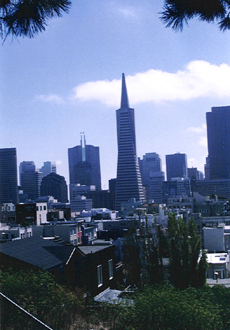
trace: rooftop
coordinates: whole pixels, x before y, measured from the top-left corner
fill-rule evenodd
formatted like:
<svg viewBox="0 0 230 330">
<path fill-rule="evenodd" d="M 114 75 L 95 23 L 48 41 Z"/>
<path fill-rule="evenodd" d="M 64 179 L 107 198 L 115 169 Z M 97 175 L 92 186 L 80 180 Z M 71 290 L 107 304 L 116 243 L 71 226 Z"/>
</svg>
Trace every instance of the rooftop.
<svg viewBox="0 0 230 330">
<path fill-rule="evenodd" d="M 207 262 L 213 264 L 223 264 L 227 262 L 229 262 L 229 255 L 226 253 L 207 253 Z"/>
<path fill-rule="evenodd" d="M 67 262 L 74 248 L 73 246 L 66 246 L 55 243 L 48 240 L 45 240 L 39 237 L 33 236 L 21 240 L 11 241 L 1 244 L 0 245 L 0 252 L 7 255 L 20 260 L 28 263 L 34 266 L 48 270 L 56 267 L 60 265 L 64 262 Z"/>
<path fill-rule="evenodd" d="M 91 253 L 95 253 L 97 252 L 108 248 L 108 245 L 101 246 L 95 245 L 97 246 L 93 245 L 88 245 L 90 246 L 78 246 L 78 249 L 86 255 Z"/>
</svg>

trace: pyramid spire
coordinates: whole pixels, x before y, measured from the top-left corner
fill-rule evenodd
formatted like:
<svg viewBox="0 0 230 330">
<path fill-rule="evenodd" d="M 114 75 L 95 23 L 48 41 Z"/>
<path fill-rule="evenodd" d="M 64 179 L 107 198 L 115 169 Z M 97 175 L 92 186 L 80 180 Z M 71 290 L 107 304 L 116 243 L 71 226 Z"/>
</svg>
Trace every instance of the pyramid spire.
<svg viewBox="0 0 230 330">
<path fill-rule="evenodd" d="M 121 107 L 119 108 L 129 108 L 129 103 L 127 91 L 125 78 L 125 74 L 123 72 L 122 75 L 122 87 L 121 102 Z"/>
</svg>

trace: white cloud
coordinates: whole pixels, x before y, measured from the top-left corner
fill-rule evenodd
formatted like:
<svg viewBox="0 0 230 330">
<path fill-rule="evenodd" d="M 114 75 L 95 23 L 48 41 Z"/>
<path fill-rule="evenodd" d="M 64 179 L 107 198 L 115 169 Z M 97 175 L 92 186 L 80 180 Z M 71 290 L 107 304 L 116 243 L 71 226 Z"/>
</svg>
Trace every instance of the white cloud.
<svg viewBox="0 0 230 330">
<path fill-rule="evenodd" d="M 206 132 L 207 127 L 205 123 L 201 126 L 199 127 L 189 127 L 187 130 L 187 132 L 195 133 L 200 134 L 204 133 L 205 132 Z"/>
<path fill-rule="evenodd" d="M 127 76 L 126 79 L 129 97 L 132 105 L 143 102 L 151 102 L 160 103 L 158 102 L 185 100 L 193 99 L 201 97 L 214 97 L 218 99 L 229 97 L 230 85 L 230 65 L 222 64 L 218 66 L 204 61 L 192 61 L 186 66 L 184 70 L 173 73 L 152 69 L 145 72 L 138 73 L 133 76 Z M 120 98 L 121 84 L 121 80 L 113 80 L 111 81 L 105 80 L 103 81 L 95 81 L 89 82 L 76 86 L 74 89 L 73 99 L 84 101 L 96 100 L 108 106 L 116 107 Z"/>
<path fill-rule="evenodd" d="M 118 10 L 124 17 L 131 18 L 136 18 L 134 19 L 138 18 L 137 10 L 133 7 L 122 7 L 118 8 Z"/>
<path fill-rule="evenodd" d="M 55 94 L 49 94 L 47 95 L 44 94 L 36 96 L 36 99 L 41 101 L 44 102 L 49 103 L 62 104 L 64 103 L 63 99 L 59 96 Z"/>
</svg>

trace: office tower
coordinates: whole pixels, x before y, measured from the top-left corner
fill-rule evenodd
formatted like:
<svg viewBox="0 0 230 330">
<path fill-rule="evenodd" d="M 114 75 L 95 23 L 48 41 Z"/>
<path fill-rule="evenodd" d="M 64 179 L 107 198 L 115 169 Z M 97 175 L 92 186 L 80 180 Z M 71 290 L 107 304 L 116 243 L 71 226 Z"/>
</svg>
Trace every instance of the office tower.
<svg viewBox="0 0 230 330">
<path fill-rule="evenodd" d="M 210 180 L 209 167 L 209 157 L 206 157 L 206 164 L 204 165 L 205 179 L 206 180 Z"/>
<path fill-rule="evenodd" d="M 193 167 L 191 168 L 187 168 L 187 174 L 188 178 L 198 180 L 203 180 L 203 173 L 196 168 L 197 167 Z"/>
<path fill-rule="evenodd" d="M 205 196 L 217 195 L 218 196 L 223 196 L 227 198 L 230 198 L 230 179 L 217 179 L 215 180 L 199 180 L 195 182 L 195 186 L 193 187 L 193 191 L 198 192 L 200 195 Z"/>
<path fill-rule="evenodd" d="M 91 145 L 86 145 L 85 135 L 84 140 L 81 134 L 81 145 L 76 146 L 68 149 L 69 169 L 70 184 L 76 184 L 78 183 L 82 185 L 95 185 L 97 190 L 101 190 L 101 182 L 100 163 L 99 148 Z"/>
<path fill-rule="evenodd" d="M 140 158 L 139 161 L 140 170 L 142 181 L 142 183 L 145 188 L 147 197 L 147 199 L 152 198 L 150 195 L 150 172 L 160 172 L 161 170 L 161 160 L 158 154 L 154 152 L 150 153 L 147 153 L 144 155 L 142 161 Z"/>
<path fill-rule="evenodd" d="M 186 154 L 176 153 L 175 154 L 167 155 L 166 156 L 166 165 L 167 177 L 167 181 L 170 181 L 172 178 L 181 177 L 187 176 L 187 158 Z"/>
<path fill-rule="evenodd" d="M 24 161 L 20 163 L 19 168 L 19 172 L 20 186 L 21 184 L 21 174 L 27 172 L 34 172 L 36 169 L 35 163 L 32 161 Z"/>
<path fill-rule="evenodd" d="M 68 202 L 67 189 L 67 185 L 64 177 L 59 175 L 55 173 L 50 173 L 50 174 L 42 178 L 40 190 L 40 195 L 43 196 L 53 196 L 56 200 L 57 198 L 58 202 L 64 203 Z"/>
<path fill-rule="evenodd" d="M 0 205 L 11 202 L 15 204 L 18 203 L 18 192 L 17 169 L 17 163 L 16 148 L 3 148 L 5 149 L 0 149 Z"/>
<path fill-rule="evenodd" d="M 116 193 L 116 185 L 117 179 L 115 178 L 113 178 L 109 180 L 109 191 L 112 193 Z"/>
<path fill-rule="evenodd" d="M 19 166 L 20 174 L 21 190 L 23 191 L 24 199 L 34 200 L 38 198 L 40 195 L 40 188 L 42 177 L 42 173 L 37 169 L 36 168 L 34 162 L 30 161 L 22 161 Z"/>
<path fill-rule="evenodd" d="M 149 189 L 150 191 L 149 198 L 154 200 L 154 202 L 158 204 L 162 204 L 163 202 L 163 183 L 165 179 L 164 172 L 160 171 L 151 171 L 150 174 L 150 180 Z"/>
<path fill-rule="evenodd" d="M 188 177 L 188 178 L 193 179 L 200 180 L 200 173 L 196 167 L 191 167 L 193 168 L 189 168 L 187 169 Z"/>
<path fill-rule="evenodd" d="M 173 178 L 169 181 L 164 181 L 163 184 L 163 203 L 167 203 L 167 199 L 171 197 L 184 196 L 191 196 L 191 183 L 189 178 L 187 177 L 177 177 Z"/>
<path fill-rule="evenodd" d="M 219 107 L 212 107 L 211 112 L 206 112 L 207 130 L 208 147 L 209 169 L 209 176 L 210 180 L 219 179 L 230 179 L 230 106 L 223 106 Z"/>
<path fill-rule="evenodd" d="M 50 174 L 51 173 L 56 173 L 56 164 L 55 162 L 47 161 L 43 163 L 45 164 L 41 167 L 40 172 L 42 172 L 42 177 L 44 177 Z"/>
<path fill-rule="evenodd" d="M 126 86 L 125 77 L 122 73 L 122 87 L 121 104 L 120 109 L 116 110 L 117 128 L 118 153 L 117 170 L 116 197 L 116 209 L 120 210 L 122 202 L 126 202 L 134 197 L 137 200 L 143 200 L 144 196 L 143 189 L 140 172 L 136 150 L 135 123 L 134 113 L 134 109 L 130 108 L 129 105 L 128 96 Z"/>
<path fill-rule="evenodd" d="M 139 161 L 142 180 L 143 185 L 147 185 L 149 183 L 150 171 L 152 171 L 156 172 L 161 171 L 161 160 L 158 154 L 154 152 L 150 153 L 145 153 L 147 154 L 143 155 L 143 159 Z"/>
</svg>

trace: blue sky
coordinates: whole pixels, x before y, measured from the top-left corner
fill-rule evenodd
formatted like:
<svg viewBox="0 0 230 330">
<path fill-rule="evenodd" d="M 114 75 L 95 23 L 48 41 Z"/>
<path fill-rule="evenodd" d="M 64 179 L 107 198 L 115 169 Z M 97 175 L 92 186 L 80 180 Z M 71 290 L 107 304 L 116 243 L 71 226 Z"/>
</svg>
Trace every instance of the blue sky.
<svg viewBox="0 0 230 330">
<path fill-rule="evenodd" d="M 9 38 L 1 45 L 0 62 L 0 84 L 1 91 L 0 118 L 1 122 L 0 139 L 0 148 L 17 147 L 18 164 L 25 160 L 33 160 L 39 169 L 45 161 L 57 161 L 57 173 L 64 176 L 69 181 L 67 149 L 80 143 L 80 132 L 85 131 L 86 143 L 100 147 L 102 185 L 103 189 L 108 187 L 108 180 L 116 176 L 117 151 L 116 118 L 115 110 L 120 107 L 121 73 L 125 72 L 130 106 L 135 108 L 136 124 L 137 154 L 141 157 L 147 152 L 157 152 L 160 156 L 165 171 L 165 155 L 179 152 L 187 154 L 189 167 L 198 167 L 202 172 L 207 154 L 206 122 L 205 113 L 211 110 L 211 106 L 230 105 L 230 31 L 220 32 L 216 24 L 209 24 L 193 19 L 180 33 L 165 27 L 159 18 L 159 13 L 162 9 L 163 0 L 122 0 L 107 1 L 79 0 L 73 2 L 69 13 L 60 18 L 50 20 L 45 32 L 38 35 L 33 39 L 23 38 L 13 39 Z"/>
</svg>

